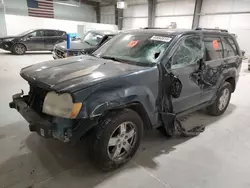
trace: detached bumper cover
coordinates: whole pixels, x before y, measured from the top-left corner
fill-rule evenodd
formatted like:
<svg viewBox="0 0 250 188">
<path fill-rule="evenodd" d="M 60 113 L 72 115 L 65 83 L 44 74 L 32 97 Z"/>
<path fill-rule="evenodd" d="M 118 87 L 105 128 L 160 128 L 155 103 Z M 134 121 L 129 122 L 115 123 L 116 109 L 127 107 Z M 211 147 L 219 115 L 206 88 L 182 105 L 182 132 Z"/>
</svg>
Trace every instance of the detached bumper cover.
<svg viewBox="0 0 250 188">
<path fill-rule="evenodd" d="M 10 108 L 13 108 L 17 110 L 29 124 L 30 131 L 34 131 L 38 133 L 40 135 L 46 138 L 51 138 L 53 137 L 52 132 L 52 126 L 53 124 L 49 121 L 41 117 L 41 116 L 28 106 L 26 102 L 27 96 L 22 96 L 24 97 L 19 96 L 22 94 L 18 94 L 13 96 L 13 101 L 9 103 Z"/>
</svg>

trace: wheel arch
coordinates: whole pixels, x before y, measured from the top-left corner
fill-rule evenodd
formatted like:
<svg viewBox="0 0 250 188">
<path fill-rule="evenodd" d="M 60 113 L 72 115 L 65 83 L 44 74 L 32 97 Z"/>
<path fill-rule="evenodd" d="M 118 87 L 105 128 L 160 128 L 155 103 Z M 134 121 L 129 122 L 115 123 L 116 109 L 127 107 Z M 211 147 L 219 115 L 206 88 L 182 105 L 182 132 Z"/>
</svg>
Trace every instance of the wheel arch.
<svg viewBox="0 0 250 188">
<path fill-rule="evenodd" d="M 17 44 L 22 44 L 25 48 L 26 52 L 28 50 L 27 46 L 23 43 L 21 42 L 17 42 L 13 44 L 12 47 L 12 51 L 13 49 L 13 47 Z"/>
<path fill-rule="evenodd" d="M 227 82 L 231 84 L 232 88 L 232 94 L 235 90 L 236 86 L 236 81 L 235 77 L 229 77 L 225 79 L 225 82 Z"/>
<path fill-rule="evenodd" d="M 219 79 L 217 87 L 218 89 L 226 82 L 230 83 L 232 87 L 232 92 L 234 92 L 236 87 L 236 84 L 237 80 L 236 82 L 237 73 L 237 69 L 233 67 L 231 67 L 229 68 L 221 74 L 220 79 Z"/>
<path fill-rule="evenodd" d="M 146 110 L 143 105 L 143 104 L 137 101 L 134 102 L 128 103 L 120 106 L 109 109 L 108 111 L 113 111 L 127 109 L 125 108 L 130 109 L 136 112 L 140 117 L 143 123 L 143 128 L 146 129 L 152 129 L 152 127 L 153 127 L 149 117 Z"/>
</svg>

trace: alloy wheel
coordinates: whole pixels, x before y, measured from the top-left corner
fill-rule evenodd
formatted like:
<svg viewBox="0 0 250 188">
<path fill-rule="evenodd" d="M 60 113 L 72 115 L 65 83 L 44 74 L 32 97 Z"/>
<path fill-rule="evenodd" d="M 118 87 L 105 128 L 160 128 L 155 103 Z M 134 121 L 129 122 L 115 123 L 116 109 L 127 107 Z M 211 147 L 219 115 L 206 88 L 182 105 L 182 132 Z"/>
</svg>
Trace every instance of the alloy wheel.
<svg viewBox="0 0 250 188">
<path fill-rule="evenodd" d="M 18 54 L 23 54 L 25 51 L 25 47 L 21 44 L 16 44 L 15 48 L 15 52 Z"/>
<path fill-rule="evenodd" d="M 224 110 L 227 105 L 229 100 L 230 92 L 228 88 L 225 88 L 222 92 L 222 94 L 220 98 L 219 99 L 219 109 L 220 111 Z"/>
<path fill-rule="evenodd" d="M 108 146 L 107 145 L 108 154 L 111 160 L 115 161 L 119 161 L 122 160 L 129 154 L 133 147 L 136 141 L 136 135 L 135 124 L 131 122 L 124 122 L 121 124 L 114 130 L 109 139 Z"/>
</svg>

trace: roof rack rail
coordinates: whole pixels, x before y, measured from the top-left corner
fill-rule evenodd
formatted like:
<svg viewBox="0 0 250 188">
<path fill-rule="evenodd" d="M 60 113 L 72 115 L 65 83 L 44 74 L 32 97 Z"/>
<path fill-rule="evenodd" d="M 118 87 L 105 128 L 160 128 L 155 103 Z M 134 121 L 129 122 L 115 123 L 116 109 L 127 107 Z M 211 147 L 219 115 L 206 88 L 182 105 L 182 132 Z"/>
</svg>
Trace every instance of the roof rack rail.
<svg viewBox="0 0 250 188">
<path fill-rule="evenodd" d="M 229 31 L 225 29 L 208 28 L 198 28 L 200 27 L 193 29 L 195 30 L 203 30 L 214 31 L 227 32 Z"/>
</svg>

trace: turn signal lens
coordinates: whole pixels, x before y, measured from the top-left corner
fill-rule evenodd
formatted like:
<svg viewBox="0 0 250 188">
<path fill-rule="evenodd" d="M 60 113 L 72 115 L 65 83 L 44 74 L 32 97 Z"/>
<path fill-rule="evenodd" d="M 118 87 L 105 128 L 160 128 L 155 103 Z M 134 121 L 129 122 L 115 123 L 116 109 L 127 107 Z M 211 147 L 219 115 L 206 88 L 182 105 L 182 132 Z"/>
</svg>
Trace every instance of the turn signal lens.
<svg viewBox="0 0 250 188">
<path fill-rule="evenodd" d="M 74 103 L 73 106 L 70 117 L 72 119 L 76 118 L 80 111 L 82 106 L 82 103 Z"/>
</svg>

